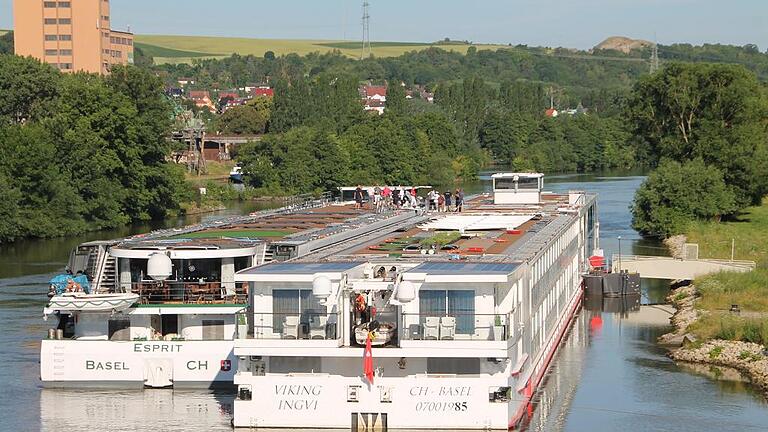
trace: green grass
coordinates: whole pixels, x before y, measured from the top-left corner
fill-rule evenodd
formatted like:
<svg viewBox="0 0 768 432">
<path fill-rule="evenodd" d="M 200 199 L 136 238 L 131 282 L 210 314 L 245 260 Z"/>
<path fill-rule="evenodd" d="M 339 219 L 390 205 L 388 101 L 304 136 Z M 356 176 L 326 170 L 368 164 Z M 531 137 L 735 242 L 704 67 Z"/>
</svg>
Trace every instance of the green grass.
<svg viewBox="0 0 768 432">
<path fill-rule="evenodd" d="M 727 312 L 722 313 L 710 313 L 703 316 L 693 323 L 688 330 L 705 340 L 716 339 L 750 342 L 765 345 L 768 341 L 768 320 L 757 318 L 746 318 Z"/>
<path fill-rule="evenodd" d="M 727 310 L 733 305 L 739 305 L 741 310 L 755 312 L 768 312 L 768 269 L 757 269 L 751 272 L 740 273 L 734 272 L 722 272 L 698 278 L 695 282 L 696 287 L 702 297 L 696 300 L 696 308 L 710 311 L 721 310 Z"/>
<path fill-rule="evenodd" d="M 360 43 L 351 41 L 274 39 L 265 39 L 221 37 L 165 35 L 135 35 L 136 46 L 151 46 L 159 55 L 153 55 L 156 64 L 169 63 L 189 63 L 196 58 L 218 58 L 233 54 L 263 56 L 265 52 L 272 51 L 278 56 L 292 53 L 303 55 L 315 52 L 325 53 L 338 49 L 343 54 L 352 58 L 358 57 L 360 53 Z M 398 56 L 410 51 L 425 49 L 435 45 L 447 50 L 465 53 L 471 45 L 458 43 L 444 44 L 440 43 L 436 44 L 412 42 L 372 42 L 372 54 L 377 57 L 391 57 Z M 496 49 L 506 47 L 502 45 L 472 45 L 479 49 Z M 187 56 L 181 55 L 185 52 L 192 53 Z M 163 48 L 168 55 L 162 55 Z"/>
<path fill-rule="evenodd" d="M 735 251 L 734 258 L 741 260 L 754 260 L 759 268 L 768 268 L 768 198 L 760 206 L 747 208 L 736 220 L 718 223 L 712 222 L 699 222 L 692 225 L 686 234 L 689 243 L 699 243 L 699 257 L 704 258 L 710 258 L 729 259 L 731 255 L 731 241 L 735 239 Z"/>
<path fill-rule="evenodd" d="M 175 58 L 179 57 L 184 58 L 208 57 L 215 56 L 219 56 L 222 54 L 201 53 L 203 52 L 187 51 L 179 50 L 153 45 L 142 43 L 136 43 L 135 46 L 143 51 L 147 55 L 154 57 Z"/>
<path fill-rule="evenodd" d="M 221 237 L 236 238 L 252 238 L 275 237 L 281 238 L 288 234 L 288 231 L 274 230 L 241 230 L 229 229 L 227 230 L 212 230 L 183 234 L 173 237 L 176 238 L 201 239 L 208 238 L 217 238 Z"/>
<path fill-rule="evenodd" d="M 424 247 L 431 247 L 432 245 L 436 245 L 436 247 L 441 247 L 445 245 L 453 243 L 461 238 L 461 234 L 457 231 L 452 231 L 450 232 L 441 232 L 421 240 L 420 244 Z"/>
</svg>

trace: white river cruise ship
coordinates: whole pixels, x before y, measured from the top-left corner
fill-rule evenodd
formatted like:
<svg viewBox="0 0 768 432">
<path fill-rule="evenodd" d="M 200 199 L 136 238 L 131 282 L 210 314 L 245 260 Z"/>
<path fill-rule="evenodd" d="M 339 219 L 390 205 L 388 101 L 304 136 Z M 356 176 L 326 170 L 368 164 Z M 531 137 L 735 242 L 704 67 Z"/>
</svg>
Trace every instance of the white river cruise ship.
<svg viewBox="0 0 768 432">
<path fill-rule="evenodd" d="M 589 270 L 589 255 L 599 254 L 596 196 L 582 192 L 558 194 L 544 192 L 542 173 L 503 173 L 493 175 L 493 193 L 467 198 L 462 212 L 426 212 L 388 229 L 287 260 L 240 270 L 233 276 L 236 283 L 248 283 L 248 336 L 234 340 L 238 394 L 234 404 L 234 426 L 240 428 L 324 428 L 360 430 L 412 429 L 484 429 L 505 430 L 517 426 L 582 301 L 582 275 Z"/>
</svg>

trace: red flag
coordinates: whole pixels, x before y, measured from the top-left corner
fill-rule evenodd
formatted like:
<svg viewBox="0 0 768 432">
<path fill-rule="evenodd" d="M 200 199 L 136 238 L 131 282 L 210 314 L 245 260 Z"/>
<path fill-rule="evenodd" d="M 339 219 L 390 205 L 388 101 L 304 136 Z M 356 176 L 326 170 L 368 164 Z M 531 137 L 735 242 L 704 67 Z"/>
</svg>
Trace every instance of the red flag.
<svg viewBox="0 0 768 432">
<path fill-rule="evenodd" d="M 364 369 L 364 373 L 368 380 L 370 384 L 373 384 L 374 378 L 374 373 L 372 351 L 371 336 L 369 332 L 366 343 L 366 347 L 364 351 L 364 359 L 363 363 Z"/>
</svg>

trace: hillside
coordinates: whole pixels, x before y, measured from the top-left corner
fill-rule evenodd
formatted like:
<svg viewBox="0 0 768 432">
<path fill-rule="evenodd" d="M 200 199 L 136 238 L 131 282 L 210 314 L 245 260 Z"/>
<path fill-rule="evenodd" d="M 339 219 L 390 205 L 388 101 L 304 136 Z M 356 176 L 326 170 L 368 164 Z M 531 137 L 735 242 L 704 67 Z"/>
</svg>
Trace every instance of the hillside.
<svg viewBox="0 0 768 432">
<path fill-rule="evenodd" d="M 314 52 L 327 52 L 338 49 L 345 55 L 353 58 L 359 56 L 360 50 L 358 42 L 352 41 L 272 39 L 165 35 L 135 35 L 136 45 L 154 58 L 156 64 L 173 63 L 190 63 L 193 58 L 220 58 L 233 54 L 263 56 L 265 52 L 272 51 L 277 55 L 293 53 L 303 55 Z M 372 42 L 372 54 L 377 57 L 395 57 L 409 51 L 420 50 L 433 46 L 439 46 L 445 50 L 466 53 L 469 44 L 452 42 L 435 44 L 412 42 Z M 502 45 L 474 45 L 479 49 L 498 49 Z"/>
<path fill-rule="evenodd" d="M 645 40 L 637 39 L 633 39 L 621 36 L 613 36 L 606 39 L 594 47 L 594 49 L 609 50 L 616 50 L 625 53 L 630 53 L 632 50 L 644 48 L 653 45 L 653 43 Z"/>
</svg>

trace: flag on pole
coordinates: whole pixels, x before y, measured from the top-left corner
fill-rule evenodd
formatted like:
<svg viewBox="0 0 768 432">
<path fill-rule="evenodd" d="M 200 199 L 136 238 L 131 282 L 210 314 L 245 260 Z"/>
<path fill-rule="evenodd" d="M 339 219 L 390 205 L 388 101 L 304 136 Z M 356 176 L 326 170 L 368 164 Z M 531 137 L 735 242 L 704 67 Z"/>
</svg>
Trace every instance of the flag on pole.
<svg viewBox="0 0 768 432">
<path fill-rule="evenodd" d="M 374 378 L 374 373 L 372 353 L 372 343 L 371 345 L 372 337 L 370 331 L 367 337 L 366 346 L 364 352 L 363 366 L 364 368 L 364 374 L 367 378 L 370 384 L 373 384 Z"/>
</svg>

